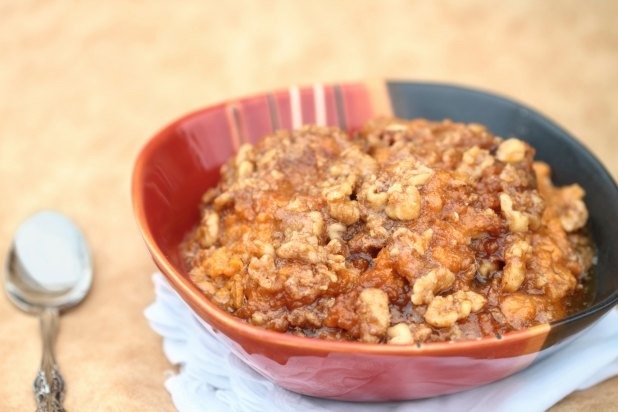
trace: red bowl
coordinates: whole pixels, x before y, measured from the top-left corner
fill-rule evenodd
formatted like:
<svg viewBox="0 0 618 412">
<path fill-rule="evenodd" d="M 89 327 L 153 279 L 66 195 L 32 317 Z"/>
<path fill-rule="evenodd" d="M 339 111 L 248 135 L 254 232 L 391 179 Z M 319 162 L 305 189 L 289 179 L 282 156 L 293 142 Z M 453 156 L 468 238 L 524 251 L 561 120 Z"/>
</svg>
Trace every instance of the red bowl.
<svg viewBox="0 0 618 412">
<path fill-rule="evenodd" d="M 618 192 L 616 184 L 598 161 L 566 132 L 533 110 L 510 100 L 483 92 L 448 85 L 396 82 L 372 83 L 354 83 L 296 88 L 230 101 L 194 112 L 170 124 L 148 142 L 136 160 L 132 184 L 132 197 L 136 219 L 152 258 L 184 301 L 228 343 L 233 352 L 259 373 L 287 389 L 307 395 L 344 400 L 396 400 L 420 398 L 460 391 L 488 383 L 513 374 L 560 347 L 606 313 L 618 300 L 617 258 L 610 245 L 618 243 L 617 219 L 610 214 L 618 208 Z M 337 125 L 349 130 L 357 129 L 367 120 L 378 115 L 395 115 L 406 118 L 421 117 L 437 120 L 448 118 L 458 121 L 484 123 L 495 133 L 504 136 L 515 135 L 534 144 L 540 158 L 551 164 L 558 184 L 579 181 L 587 191 L 586 202 L 590 211 L 592 233 L 599 247 L 595 301 L 591 307 L 564 320 L 498 336 L 466 341 L 419 344 L 407 346 L 319 340 L 269 331 L 246 323 L 217 308 L 189 279 L 179 251 L 179 245 L 186 233 L 199 221 L 199 200 L 206 189 L 217 183 L 220 167 L 243 142 L 253 142 L 279 128 L 294 128 L 306 123 Z"/>
</svg>

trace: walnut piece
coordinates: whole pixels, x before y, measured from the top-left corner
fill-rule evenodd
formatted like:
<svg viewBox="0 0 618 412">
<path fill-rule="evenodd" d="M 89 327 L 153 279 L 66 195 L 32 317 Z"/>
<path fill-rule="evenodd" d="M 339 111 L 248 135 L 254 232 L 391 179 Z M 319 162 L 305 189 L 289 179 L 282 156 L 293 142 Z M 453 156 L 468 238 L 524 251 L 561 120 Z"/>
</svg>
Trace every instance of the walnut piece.
<svg viewBox="0 0 618 412">
<path fill-rule="evenodd" d="M 480 294 L 470 291 L 461 291 L 461 290 L 445 297 L 439 296 L 434 298 L 428 306 L 424 317 L 427 323 L 436 327 L 451 327 L 459 320 L 463 319 L 469 316 L 471 312 L 477 312 L 486 304 L 487 299 Z"/>
<path fill-rule="evenodd" d="M 499 197 L 501 209 L 504 215 L 507 220 L 509 225 L 509 229 L 513 232 L 523 232 L 528 230 L 529 221 L 529 217 L 524 213 L 517 211 L 513 209 L 513 200 L 509 195 L 505 193 L 501 193 Z"/>
<path fill-rule="evenodd" d="M 330 225 L 329 225 L 327 229 L 327 232 L 329 239 L 333 240 L 334 239 L 341 239 L 342 235 L 346 232 L 346 228 L 343 224 L 339 223 L 334 223 Z"/>
<path fill-rule="evenodd" d="M 279 270 L 279 275 L 286 279 L 284 283 L 284 289 L 294 300 L 302 302 L 313 302 L 320 292 L 327 290 L 332 278 L 328 272 L 319 270 L 313 270 L 308 267 L 295 264 L 291 264 L 283 267 Z"/>
<path fill-rule="evenodd" d="M 330 216 L 346 225 L 350 225 L 358 221 L 360 217 L 360 210 L 357 201 L 340 201 L 336 202 L 328 202 L 328 212 Z"/>
<path fill-rule="evenodd" d="M 386 293 L 380 289 L 374 288 L 366 288 L 360 293 L 357 311 L 359 316 L 360 338 L 363 342 L 379 342 L 386 333 L 390 322 L 390 315 L 388 305 L 388 297 Z"/>
<path fill-rule="evenodd" d="M 429 304 L 434 299 L 434 295 L 450 287 L 455 282 L 455 274 L 446 268 L 441 266 L 441 267 L 434 269 L 417 279 L 413 287 L 413 292 L 411 298 L 412 303 L 416 305 Z"/>
<path fill-rule="evenodd" d="M 429 247 L 433 234 L 433 230 L 430 228 L 426 230 L 421 234 L 416 233 L 411 231 L 405 227 L 401 227 L 394 231 L 392 236 L 395 241 L 391 250 L 391 254 L 394 255 L 393 251 L 394 248 L 407 247 L 411 247 L 419 256 L 423 256 Z"/>
<path fill-rule="evenodd" d="M 365 195 L 367 202 L 370 207 L 375 210 L 381 210 L 386 203 L 388 196 L 387 192 L 378 192 L 376 184 L 371 184 L 366 190 Z"/>
<path fill-rule="evenodd" d="M 261 257 L 262 258 L 253 257 L 248 266 L 248 273 L 249 277 L 257 282 L 260 287 L 266 290 L 273 291 L 281 289 L 281 285 L 277 283 L 277 274 L 273 256 L 266 254 Z"/>
<path fill-rule="evenodd" d="M 399 220 L 411 220 L 417 218 L 420 213 L 421 200 L 419 190 L 414 186 L 403 186 L 399 183 L 396 183 L 389 188 L 387 204 L 385 211 L 386 215 L 392 219 Z"/>
<path fill-rule="evenodd" d="M 317 211 L 303 212 L 297 210 L 303 210 L 299 202 L 290 202 L 285 210 L 278 213 L 277 216 L 281 221 L 285 230 L 285 238 L 281 245 L 275 250 L 278 257 L 286 259 L 297 259 L 311 263 L 317 263 L 319 259 L 318 247 L 319 243 L 319 238 L 324 232 L 324 220 L 321 213 Z"/>
<path fill-rule="evenodd" d="M 588 212 L 583 200 L 582 200 L 585 194 L 584 190 L 579 185 L 575 184 L 560 189 L 559 191 L 558 210 L 560 222 L 564 230 L 568 232 L 573 232 L 585 226 L 588 218 Z"/>
<path fill-rule="evenodd" d="M 284 259 L 297 259 L 311 263 L 317 263 L 319 259 L 317 245 L 317 238 L 313 241 L 308 241 L 307 237 L 302 238 L 300 237 L 292 237 L 292 239 L 284 243 L 282 243 L 280 247 L 276 249 L 277 256 Z"/>
<path fill-rule="evenodd" d="M 415 166 L 407 169 L 403 174 L 402 179 L 407 185 L 414 186 L 422 186 L 435 174 L 434 170 L 424 165 L 420 164 L 416 164 Z"/>
<path fill-rule="evenodd" d="M 508 247 L 505 252 L 505 263 L 506 261 L 501 280 L 501 284 L 504 291 L 509 292 L 514 292 L 521 286 L 525 278 L 526 272 L 526 256 L 530 249 L 528 242 L 522 240 L 518 240 Z"/>
<path fill-rule="evenodd" d="M 462 163 L 458 166 L 457 171 L 468 175 L 477 180 L 482 174 L 484 170 L 494 164 L 494 157 L 490 154 L 488 150 L 484 150 L 477 146 L 473 146 L 473 147 L 464 152 L 462 158 Z"/>
<path fill-rule="evenodd" d="M 500 310 L 505 317 L 507 322 L 516 329 L 520 329 L 529 322 L 535 318 L 537 310 L 536 309 L 537 304 L 531 296 L 520 293 L 515 293 L 504 298 L 500 304 Z"/>
<path fill-rule="evenodd" d="M 201 237 L 200 242 L 203 247 L 209 247 L 213 245 L 217 240 L 219 231 L 219 216 L 217 212 L 211 210 L 206 213 L 205 214 L 202 219 L 202 224 Z"/>
<path fill-rule="evenodd" d="M 247 178 L 253 173 L 255 168 L 253 162 L 250 160 L 254 157 L 253 145 L 246 143 L 239 147 L 238 152 L 236 156 L 235 161 L 237 180 L 241 181 Z"/>
<path fill-rule="evenodd" d="M 413 336 L 411 331 L 409 325 L 405 323 L 400 323 L 396 325 L 388 328 L 387 332 L 388 336 L 388 344 L 409 344 L 414 342 Z"/>
<path fill-rule="evenodd" d="M 510 138 L 505 140 L 500 144 L 496 153 L 496 156 L 500 161 L 508 163 L 516 163 L 521 161 L 525 158 L 526 150 L 526 144 L 522 141 L 516 138 Z"/>
</svg>

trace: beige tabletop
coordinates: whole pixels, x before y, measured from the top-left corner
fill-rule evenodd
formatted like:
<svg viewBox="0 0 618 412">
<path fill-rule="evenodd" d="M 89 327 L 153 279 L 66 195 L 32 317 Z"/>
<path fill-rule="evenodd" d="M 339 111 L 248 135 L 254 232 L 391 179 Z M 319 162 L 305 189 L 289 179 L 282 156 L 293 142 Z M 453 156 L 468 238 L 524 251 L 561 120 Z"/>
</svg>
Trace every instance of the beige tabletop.
<svg viewBox="0 0 618 412">
<path fill-rule="evenodd" d="M 12 235 L 22 219 L 42 208 L 52 208 L 67 213 L 81 226 L 92 247 L 96 272 L 92 293 L 82 305 L 63 316 L 56 354 L 69 387 L 65 405 L 71 411 L 165 411 L 174 410 L 163 384 L 172 367 L 163 356 L 161 340 L 148 326 L 142 312 L 154 299 L 150 275 L 154 268 L 134 223 L 129 190 L 133 162 L 140 148 L 157 129 L 187 111 L 224 99 L 296 84 L 370 78 L 389 78 L 442 81 L 474 86 L 508 95 L 537 108 L 580 138 L 606 165 L 615 178 L 618 174 L 618 2 L 612 1 L 454 1 L 444 2 L 388 1 L 225 2 L 221 1 L 107 1 L 5 0 L 0 5 L 0 252 L 8 249 Z M 40 359 L 40 345 L 37 319 L 21 313 L 0 297 L 0 411 L 33 411 L 31 384 Z M 618 377 L 585 391 L 573 394 L 556 406 L 556 410 L 614 410 L 618 404 Z"/>
</svg>

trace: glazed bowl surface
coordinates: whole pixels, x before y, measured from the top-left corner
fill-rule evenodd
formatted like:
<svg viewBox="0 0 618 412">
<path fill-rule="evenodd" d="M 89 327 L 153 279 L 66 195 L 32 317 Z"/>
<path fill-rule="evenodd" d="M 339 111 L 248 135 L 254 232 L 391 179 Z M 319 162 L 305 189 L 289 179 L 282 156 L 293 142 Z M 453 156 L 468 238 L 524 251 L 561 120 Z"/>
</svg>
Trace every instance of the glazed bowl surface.
<svg viewBox="0 0 618 412">
<path fill-rule="evenodd" d="M 229 101 L 193 112 L 175 121 L 160 131 L 144 146 L 135 163 L 132 182 L 132 198 L 136 220 L 153 260 L 177 292 L 207 327 L 212 328 L 231 349 L 252 368 L 284 388 L 307 395 L 343 400 L 370 401 L 414 399 L 462 391 L 506 377 L 559 349 L 615 306 L 618 300 L 618 214 L 618 189 L 612 178 L 596 158 L 567 132 L 537 112 L 515 101 L 486 92 L 451 85 L 394 81 L 364 83 L 349 83 L 292 88 Z M 218 182 L 220 166 L 245 142 L 252 143 L 280 128 L 291 129 L 307 124 L 334 125 L 353 132 L 372 117 L 393 115 L 404 118 L 448 119 L 485 124 L 494 134 L 505 137 L 516 136 L 530 143 L 537 150 L 537 158 L 550 164 L 556 185 L 579 183 L 586 191 L 585 201 L 590 213 L 589 226 L 598 250 L 595 269 L 594 300 L 591 306 L 562 320 L 503 335 L 465 341 L 406 345 L 392 345 L 320 340 L 273 332 L 246 323 L 219 309 L 189 280 L 179 246 L 185 236 L 198 222 L 200 197 Z"/>
</svg>

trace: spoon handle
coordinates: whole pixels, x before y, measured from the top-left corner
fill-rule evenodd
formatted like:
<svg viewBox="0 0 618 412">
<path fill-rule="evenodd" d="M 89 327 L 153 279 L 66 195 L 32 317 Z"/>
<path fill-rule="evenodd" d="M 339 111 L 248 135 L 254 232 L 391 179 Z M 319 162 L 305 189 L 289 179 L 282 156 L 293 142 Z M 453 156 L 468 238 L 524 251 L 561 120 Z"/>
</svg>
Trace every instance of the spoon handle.
<svg viewBox="0 0 618 412">
<path fill-rule="evenodd" d="M 33 387 L 35 398 L 37 405 L 36 412 L 66 412 L 62 404 L 64 397 L 64 380 L 59 371 L 55 360 L 54 351 L 54 344 L 57 333 L 58 323 L 58 309 L 54 308 L 45 308 L 40 315 L 40 323 L 43 346 L 43 352 L 40 369 L 33 383 Z"/>
</svg>

